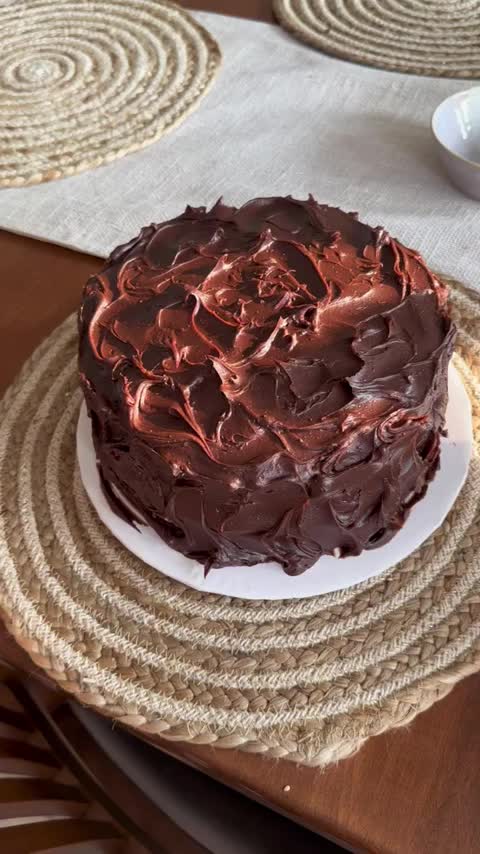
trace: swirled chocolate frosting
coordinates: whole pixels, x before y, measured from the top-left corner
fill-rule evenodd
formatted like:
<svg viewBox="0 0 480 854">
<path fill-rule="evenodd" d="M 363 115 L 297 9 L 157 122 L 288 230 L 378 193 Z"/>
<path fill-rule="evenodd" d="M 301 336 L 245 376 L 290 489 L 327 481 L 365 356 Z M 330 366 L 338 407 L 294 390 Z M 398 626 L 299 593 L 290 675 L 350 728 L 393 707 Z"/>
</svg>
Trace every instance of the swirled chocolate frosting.
<svg viewBox="0 0 480 854">
<path fill-rule="evenodd" d="M 289 574 L 302 573 L 323 554 L 352 555 L 387 542 L 403 524 L 412 504 L 422 497 L 439 464 L 439 439 L 443 430 L 447 397 L 447 370 L 455 333 L 448 313 L 446 289 L 416 252 L 403 246 L 381 228 L 371 228 L 339 209 L 290 198 L 258 198 L 237 209 L 218 202 L 211 210 L 188 208 L 179 218 L 144 228 L 138 237 L 113 252 L 102 272 L 86 283 L 80 315 L 80 371 L 102 477 L 114 497 L 115 486 L 172 547 L 210 567 L 278 561 Z"/>
</svg>

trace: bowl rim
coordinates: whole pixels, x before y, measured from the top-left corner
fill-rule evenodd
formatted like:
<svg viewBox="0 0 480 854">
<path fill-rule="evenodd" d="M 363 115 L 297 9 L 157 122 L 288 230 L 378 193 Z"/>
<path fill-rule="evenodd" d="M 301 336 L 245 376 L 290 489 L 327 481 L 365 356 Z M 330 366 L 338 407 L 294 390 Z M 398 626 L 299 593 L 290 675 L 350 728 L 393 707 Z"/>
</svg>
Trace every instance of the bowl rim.
<svg viewBox="0 0 480 854">
<path fill-rule="evenodd" d="M 435 123 L 440 110 L 446 106 L 448 102 L 452 102 L 466 95 L 471 95 L 475 92 L 480 99 L 480 84 L 452 94 L 443 99 L 436 107 L 432 114 L 430 124 L 432 133 L 436 141 L 446 152 L 462 162 L 472 167 L 476 170 L 480 170 L 480 161 L 472 160 L 460 154 L 444 142 L 438 134 L 435 128 Z"/>
</svg>

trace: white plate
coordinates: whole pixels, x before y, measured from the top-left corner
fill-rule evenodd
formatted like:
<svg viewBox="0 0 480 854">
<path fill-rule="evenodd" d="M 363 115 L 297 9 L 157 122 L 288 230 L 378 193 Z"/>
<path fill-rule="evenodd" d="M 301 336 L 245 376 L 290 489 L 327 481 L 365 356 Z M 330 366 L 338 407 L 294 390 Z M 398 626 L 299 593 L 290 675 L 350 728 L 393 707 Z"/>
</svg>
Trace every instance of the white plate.
<svg viewBox="0 0 480 854">
<path fill-rule="evenodd" d="M 89 420 L 84 403 L 81 409 L 77 431 L 77 452 L 82 480 L 87 493 L 100 518 L 116 538 L 135 555 L 154 568 L 179 581 L 201 591 L 248 599 L 283 599 L 315 596 L 354 585 L 383 572 L 408 556 L 439 527 L 453 504 L 466 478 L 472 447 L 471 407 L 470 402 L 459 375 L 451 364 L 449 371 L 449 399 L 446 422 L 449 436 L 441 441 L 441 465 L 424 498 L 414 506 L 404 526 L 388 544 L 371 551 L 366 551 L 358 556 L 339 559 L 329 556 L 322 556 L 313 567 L 301 575 L 292 577 L 285 574 L 277 563 L 271 562 L 253 566 L 213 568 L 205 578 L 203 565 L 170 548 L 151 527 L 144 525 L 136 529 L 112 512 L 101 487 Z"/>
</svg>

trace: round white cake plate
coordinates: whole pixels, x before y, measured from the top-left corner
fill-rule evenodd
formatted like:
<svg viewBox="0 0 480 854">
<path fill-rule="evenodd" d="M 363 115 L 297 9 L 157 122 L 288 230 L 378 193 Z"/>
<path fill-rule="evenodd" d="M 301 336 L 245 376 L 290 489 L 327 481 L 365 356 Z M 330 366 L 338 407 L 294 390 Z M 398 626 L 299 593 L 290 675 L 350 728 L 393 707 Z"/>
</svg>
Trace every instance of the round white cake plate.
<svg viewBox="0 0 480 854">
<path fill-rule="evenodd" d="M 287 576 L 276 562 L 271 562 L 249 566 L 236 566 L 213 569 L 205 576 L 203 565 L 185 556 L 168 546 L 149 525 L 140 525 L 137 529 L 122 519 L 112 511 L 102 489 L 97 467 L 90 422 L 84 403 L 81 409 L 77 431 L 77 451 L 81 476 L 86 491 L 101 520 L 118 540 L 137 557 L 166 575 L 200 591 L 247 599 L 266 599 L 275 600 L 316 596 L 355 585 L 380 574 L 405 558 L 421 545 L 441 524 L 455 501 L 466 478 L 472 449 L 472 433 L 470 401 L 457 370 L 451 365 L 449 371 L 449 400 L 446 419 L 448 436 L 442 439 L 440 468 L 422 500 L 413 507 L 405 524 L 390 542 L 376 549 L 363 552 L 358 556 L 339 559 L 329 556 L 322 556 L 311 569 L 298 576 Z"/>
</svg>

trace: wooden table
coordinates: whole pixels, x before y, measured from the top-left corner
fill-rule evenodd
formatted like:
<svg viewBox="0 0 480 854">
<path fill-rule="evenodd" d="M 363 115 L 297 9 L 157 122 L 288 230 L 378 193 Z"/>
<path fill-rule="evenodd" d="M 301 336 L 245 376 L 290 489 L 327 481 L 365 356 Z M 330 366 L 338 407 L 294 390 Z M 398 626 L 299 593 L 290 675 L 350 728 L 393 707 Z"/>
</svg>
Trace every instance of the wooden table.
<svg viewBox="0 0 480 854">
<path fill-rule="evenodd" d="M 384 852 L 391 854 L 479 854 L 480 842 L 480 675 L 464 680 L 444 700 L 419 717 L 408 728 L 390 732 L 370 740 L 356 756 L 324 771 L 304 768 L 243 753 L 156 741 L 163 750 L 279 811 L 357 851 Z M 99 259 L 0 231 L 0 287 L 3 295 L 0 317 L 0 391 L 7 386 L 31 351 L 66 315 L 77 307 L 81 288 L 88 274 L 97 270 Z M 270 0 L 230 0 L 227 12 L 271 21 Z M 12 642 L 3 641 L 0 654 L 11 662 L 25 666 L 25 659 Z M 191 0 L 184 5 L 226 12 L 221 0 Z"/>
</svg>

